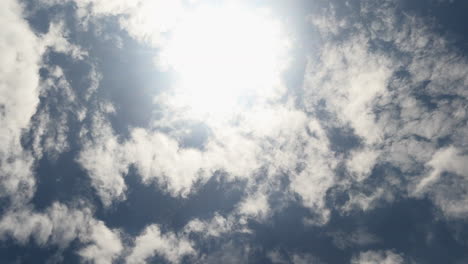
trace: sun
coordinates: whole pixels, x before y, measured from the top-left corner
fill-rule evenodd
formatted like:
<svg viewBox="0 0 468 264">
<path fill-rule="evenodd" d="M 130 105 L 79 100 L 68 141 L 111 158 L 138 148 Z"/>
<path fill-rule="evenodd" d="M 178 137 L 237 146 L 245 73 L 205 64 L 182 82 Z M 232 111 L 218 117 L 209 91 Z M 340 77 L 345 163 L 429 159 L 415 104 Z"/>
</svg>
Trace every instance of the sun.
<svg viewBox="0 0 468 264">
<path fill-rule="evenodd" d="M 175 72 L 177 78 L 174 91 L 176 103 L 186 107 L 192 115 L 225 117 L 230 114 L 240 111 L 253 101 L 266 100 L 274 95 L 280 81 L 280 73 L 285 63 L 285 51 L 287 47 L 287 39 L 282 32 L 281 25 L 270 16 L 265 10 L 243 7 L 235 5 L 225 6 L 207 6 L 195 8 L 186 14 L 170 34 L 168 41 L 162 50 L 160 58 L 163 63 Z"/>
</svg>

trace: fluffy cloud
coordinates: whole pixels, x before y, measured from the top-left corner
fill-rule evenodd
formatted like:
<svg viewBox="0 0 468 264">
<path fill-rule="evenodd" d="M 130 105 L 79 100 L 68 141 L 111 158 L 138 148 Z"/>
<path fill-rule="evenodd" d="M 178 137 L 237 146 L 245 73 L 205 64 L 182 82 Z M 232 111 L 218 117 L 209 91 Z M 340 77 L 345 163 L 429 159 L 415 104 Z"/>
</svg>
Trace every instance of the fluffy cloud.
<svg viewBox="0 0 468 264">
<path fill-rule="evenodd" d="M 4 28 L 0 36 L 0 55 L 1 59 L 0 86 L 0 121 L 3 125 L 0 129 L 0 143 L 3 147 L 0 151 L 0 172 L 2 179 L 0 195 L 11 197 L 14 203 L 21 203 L 28 200 L 34 192 L 35 180 L 32 175 L 33 157 L 29 152 L 23 150 L 20 140 L 23 131 L 29 127 L 31 118 L 35 114 L 39 101 L 39 96 L 41 92 L 39 70 L 42 65 L 42 57 L 49 49 L 58 52 L 68 54 L 74 58 L 82 58 L 85 54 L 80 48 L 69 43 L 65 37 L 63 27 L 57 24 L 52 24 L 48 33 L 42 36 L 37 36 L 29 27 L 23 16 L 22 7 L 15 1 L 10 0 L 1 2 L 1 22 Z M 63 144 L 58 144 L 57 149 L 65 145 L 63 138 L 65 131 L 58 130 L 56 136 Z M 49 149 L 54 147 L 49 145 Z"/>
<path fill-rule="evenodd" d="M 114 263 L 114 261 L 120 254 L 123 248 L 120 238 L 119 232 L 108 228 L 105 225 L 102 221 L 92 220 L 88 224 L 87 233 L 81 234 L 80 239 L 85 243 L 89 243 L 86 247 L 82 249 L 78 252 L 80 256 L 86 260 L 91 261 L 97 264 L 101 264 Z"/>
<path fill-rule="evenodd" d="M 468 207 L 466 203 L 468 200 L 468 196 L 466 192 L 468 185 L 468 181 L 466 177 L 468 174 L 468 156 L 458 149 L 454 147 L 447 148 L 438 150 L 426 164 L 427 168 L 429 168 L 429 172 L 425 175 L 417 182 L 415 187 L 411 189 L 414 192 L 412 194 L 416 196 L 427 194 L 434 199 L 436 203 L 446 216 L 454 218 L 466 218 L 468 215 Z"/>
<path fill-rule="evenodd" d="M 39 246 L 51 245 L 61 248 L 66 248 L 74 239 L 78 239 L 87 246 L 83 248 L 78 252 L 84 259 L 95 261 L 93 263 L 110 263 L 119 255 L 123 248 L 118 231 L 111 230 L 101 221 L 96 220 L 92 217 L 90 208 L 70 208 L 65 205 L 59 203 L 55 203 L 43 213 L 39 213 L 25 207 L 18 210 L 7 211 L 0 221 L 0 238 L 5 239 L 9 237 L 22 244 L 28 243 L 32 237 Z"/>
<path fill-rule="evenodd" d="M 34 190 L 35 181 L 31 174 L 31 168 L 33 160 L 31 155 L 23 151 L 20 142 L 21 131 L 28 126 L 31 116 L 35 113 L 38 102 L 39 68 L 42 52 L 39 38 L 31 31 L 27 23 L 22 17 L 22 11 L 20 5 L 15 1 L 2 1 L 0 15 L 0 23 L 4 26 L 0 36 L 0 55 L 1 59 L 0 84 L 0 121 L 2 125 L 0 129 L 0 143 L 2 147 L 0 154 L 1 196 L 12 196 L 16 199 L 22 200 L 30 198 Z"/>
<path fill-rule="evenodd" d="M 87 0 L 81 1 L 69 0 L 65 1 L 55 0 L 41 0 L 40 3 L 46 6 L 52 6 L 72 2 L 76 5 L 76 13 L 83 26 L 88 26 L 90 22 L 95 22 L 101 18 L 108 16 L 118 16 L 120 27 L 128 32 L 134 38 L 156 47 L 162 44 L 166 39 L 163 34 L 169 32 L 183 13 L 184 13 L 185 1 L 178 0 L 174 1 L 164 0 L 151 1 L 145 0 L 132 1 L 132 2 L 121 0 L 116 1 L 98 0 Z"/>
<path fill-rule="evenodd" d="M 128 172 L 128 163 L 124 153 L 122 151 L 117 136 L 115 136 L 111 126 L 102 114 L 94 114 L 91 130 L 83 130 L 82 135 L 84 139 L 83 148 L 77 160 L 86 171 L 88 171 L 93 186 L 100 197 L 103 204 L 107 206 L 111 205 L 114 199 L 124 199 L 126 187 L 123 177 Z"/>
<path fill-rule="evenodd" d="M 179 263 L 183 256 L 188 255 L 193 255 L 195 252 L 190 241 L 186 237 L 181 237 L 171 232 L 162 233 L 158 225 L 154 224 L 147 227 L 145 229 L 135 240 L 134 245 L 126 259 L 126 263 L 143 263 L 147 259 L 153 256 L 158 255 L 168 260 L 172 263 Z"/>
</svg>

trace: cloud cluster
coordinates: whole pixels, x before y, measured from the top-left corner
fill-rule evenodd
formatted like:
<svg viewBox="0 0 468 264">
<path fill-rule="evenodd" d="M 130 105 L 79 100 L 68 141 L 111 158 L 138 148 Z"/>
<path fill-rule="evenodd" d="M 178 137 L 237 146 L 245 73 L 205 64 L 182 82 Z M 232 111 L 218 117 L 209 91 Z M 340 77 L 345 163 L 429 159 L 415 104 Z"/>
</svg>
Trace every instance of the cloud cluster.
<svg viewBox="0 0 468 264">
<path fill-rule="evenodd" d="M 30 28 L 27 22 L 23 17 L 22 7 L 15 1 L 2 1 L 2 22 L 4 29 L 0 35 L 2 60 L 0 76 L 0 121 L 3 125 L 0 129 L 0 143 L 3 147 L 0 151 L 0 172 L 2 179 L 0 196 L 5 197 L 10 197 L 13 203 L 21 204 L 31 198 L 34 192 L 35 184 L 32 169 L 34 158 L 30 152 L 24 150 L 21 141 L 22 134 L 31 124 L 31 119 L 36 112 L 39 102 L 40 94 L 54 84 L 40 82 L 39 70 L 43 65 L 43 58 L 50 50 L 70 55 L 75 59 L 82 58 L 87 54 L 76 46 L 69 43 L 65 36 L 63 25 L 52 23 L 47 34 L 40 36 L 36 35 Z M 42 151 L 49 152 L 61 152 L 66 148 L 65 135 L 66 126 L 60 126 L 54 133 L 54 138 L 61 143 L 55 145 L 45 138 L 44 149 L 40 148 L 40 143 L 34 144 L 36 157 L 42 155 Z M 48 123 L 48 109 L 43 109 L 46 113 L 39 113 L 37 122 L 38 130 L 35 141 L 38 142 L 45 132 L 44 123 Z M 69 93 L 70 89 L 63 78 L 60 69 L 52 69 L 54 78 L 59 79 L 57 86 Z"/>
<path fill-rule="evenodd" d="M 135 240 L 135 244 L 130 254 L 126 259 L 126 263 L 132 264 L 133 263 L 143 263 L 147 259 L 157 254 L 163 257 L 172 263 L 178 263 L 184 255 L 191 255 L 195 253 L 190 241 L 185 237 L 179 237 L 175 234 L 171 232 L 166 233 L 162 233 L 158 225 L 149 225 Z"/>
<path fill-rule="evenodd" d="M 60 68 L 48 65 L 43 58 L 51 51 L 67 54 L 74 59 L 81 59 L 87 54 L 78 47 L 69 43 L 65 36 L 63 25 L 51 24 L 48 33 L 44 35 L 36 35 L 30 28 L 23 16 L 22 6 L 15 1 L 6 0 L 1 3 L 0 20 L 3 29 L 0 35 L 0 55 L 1 59 L 0 84 L 0 143 L 2 147 L 0 151 L 0 197 L 9 199 L 9 206 L 3 208 L 0 224 L 0 239 L 12 238 L 19 243 L 26 244 L 32 239 L 40 246 L 53 245 L 64 250 L 75 238 L 88 245 L 79 252 L 84 258 L 92 260 L 96 263 L 112 263 L 113 259 L 122 249 L 118 232 L 109 229 L 100 221 L 93 218 L 89 208 L 72 208 L 56 202 L 43 212 L 36 212 L 29 202 L 35 191 L 35 182 L 34 167 L 36 158 L 41 158 L 45 152 L 55 156 L 67 149 L 68 143 L 66 137 L 68 130 L 65 116 L 60 117 L 55 130 L 51 130 L 50 109 L 42 106 L 39 112 L 40 96 L 54 90 L 63 94 L 63 98 L 73 102 L 73 93 Z M 32 152 L 24 148 L 21 141 L 24 132 L 32 128 Z M 40 67 L 48 68 L 51 78 L 40 81 Z"/>
<path fill-rule="evenodd" d="M 310 16 L 308 25 L 318 31 L 322 46 L 310 52 L 299 97 L 282 87 L 268 100 L 258 102 L 227 118 L 201 120 L 178 106 L 171 94 L 159 94 L 154 100 L 158 113 L 146 128 L 130 126 L 127 138 L 112 127 L 110 116 L 116 114 L 113 102 L 97 102 L 96 110 L 90 114 L 77 100 L 88 101 L 101 76 L 95 68 L 89 77 L 94 85 L 79 99 L 61 67 L 49 64 L 44 58 L 51 51 L 65 54 L 74 60 L 83 60 L 88 56 L 86 51 L 68 41 L 64 23 L 52 23 L 45 35 L 36 35 L 24 20 L 21 7 L 16 1 L 4 0 L 0 6 L 0 21 L 4 29 L 0 33 L 0 164 L 0 198 L 9 198 L 10 204 L 0 220 L 0 239 L 12 238 L 23 246 L 32 239 L 36 244 L 64 249 L 74 241 L 80 241 L 78 253 L 84 260 L 96 263 L 112 263 L 119 260 L 129 263 L 142 263 L 156 256 L 177 264 L 187 257 L 200 262 L 245 261 L 250 249 L 228 243 L 211 255 L 200 254 L 196 238 L 216 240 L 227 234 L 252 232 L 248 227 L 249 220 L 265 221 L 282 207 L 270 200 L 279 192 L 287 202 L 298 202 L 311 213 L 303 224 L 326 225 L 334 210 L 346 215 L 356 210 L 370 210 L 383 203 L 402 198 L 429 198 L 446 218 L 465 219 L 468 215 L 468 135 L 468 60 L 443 36 L 437 34 L 421 19 L 403 14 L 389 1 L 365 1 L 347 18 L 338 18 L 333 8 L 321 15 Z M 173 197 L 187 199 L 214 176 L 245 183 L 243 195 L 232 211 L 224 215 L 215 212 L 209 220 L 192 219 L 179 232 L 168 230 L 156 223 L 151 223 L 127 244 L 124 231 L 107 227 L 105 223 L 95 218 L 90 207 L 65 205 L 57 202 L 39 213 L 29 202 L 35 191 L 34 164 L 45 155 L 52 160 L 69 149 L 69 116 L 80 123 L 80 146 L 76 161 L 88 174 L 92 186 L 106 209 L 126 199 L 127 189 L 125 178 L 132 167 L 144 185 L 155 185 Z M 171 30 L 190 5 L 183 1 L 140 1 L 70 0 L 76 7 L 76 15 L 83 27 L 108 16 L 118 17 L 119 26 L 135 39 L 154 48 L 163 47 Z M 380 242 L 379 238 L 363 230 L 347 233 L 331 233 L 332 243 L 341 250 Z M 404 255 L 388 250 L 362 252 L 352 257 L 352 264 L 378 263 L 397 264 L 406 262 Z M 273 263 L 322 263 L 320 259 L 308 254 L 283 255 L 275 251 L 267 255 Z M 206 126 L 206 140 L 195 147 L 184 143 L 195 133 L 192 123 Z M 31 150 L 23 148 L 24 133 L 30 131 Z M 40 0 L 45 5 L 62 4 L 55 0 Z M 340 133 L 346 139 L 339 143 L 332 133 Z M 40 69 L 47 73 L 47 77 L 40 77 Z M 333 199 L 335 194 L 346 199 Z"/>
<path fill-rule="evenodd" d="M 22 17 L 22 9 L 16 1 L 3 1 L 1 11 L 1 22 L 4 28 L 0 34 L 0 55 L 1 59 L 0 86 L 0 121 L 2 125 L 0 129 L 0 142 L 2 146 L 0 153 L 1 196 L 13 197 L 13 199 L 21 201 L 30 198 L 34 190 L 35 182 L 31 170 L 33 159 L 30 154 L 23 151 L 20 141 L 21 131 L 28 126 L 31 116 L 35 113 L 38 102 L 39 66 L 43 50 L 41 50 L 40 40 L 29 28 L 28 24 Z"/>
<path fill-rule="evenodd" d="M 23 208 L 7 212 L 0 221 L 0 239 L 4 240 L 8 237 L 13 238 L 21 244 L 25 244 L 29 242 L 31 238 L 40 246 L 51 245 L 61 249 L 66 249 L 73 240 L 78 239 L 87 246 L 81 249 L 77 252 L 84 258 L 100 264 L 111 263 L 119 255 L 123 248 L 118 231 L 107 228 L 103 222 L 93 218 L 91 210 L 87 208 L 70 208 L 63 204 L 55 203 L 43 213 L 38 213 L 33 211 L 29 208 Z"/>
<path fill-rule="evenodd" d="M 435 33 L 422 19 L 403 14 L 390 0 L 377 3 L 363 0 L 358 9 L 349 11 L 360 15 L 359 20 L 352 16 L 339 19 L 333 16 L 310 19 L 312 24 L 317 28 L 324 43 L 318 55 L 309 57 L 304 87 L 306 109 L 311 112 L 324 111 L 330 116 L 327 120 L 328 125 L 351 130 L 358 140 L 358 147 L 353 147 L 345 158 L 347 177 L 343 185 L 344 190 L 349 189 L 349 202 L 342 207 L 346 211 L 358 208 L 365 210 L 371 209 L 380 201 L 392 201 L 395 196 L 431 197 L 447 217 L 463 218 L 467 211 L 462 205 L 465 200 L 465 164 L 467 117 L 467 100 L 466 85 L 468 81 L 466 69 L 468 62 L 446 38 Z M 381 176 L 377 186 L 369 177 L 377 177 L 372 170 L 379 168 L 394 168 L 402 173 L 396 174 L 389 170 Z M 448 185 L 455 188 L 457 195 L 447 194 Z M 447 184 L 434 185 L 444 175 Z M 451 185 L 454 180 L 459 186 Z"/>
</svg>

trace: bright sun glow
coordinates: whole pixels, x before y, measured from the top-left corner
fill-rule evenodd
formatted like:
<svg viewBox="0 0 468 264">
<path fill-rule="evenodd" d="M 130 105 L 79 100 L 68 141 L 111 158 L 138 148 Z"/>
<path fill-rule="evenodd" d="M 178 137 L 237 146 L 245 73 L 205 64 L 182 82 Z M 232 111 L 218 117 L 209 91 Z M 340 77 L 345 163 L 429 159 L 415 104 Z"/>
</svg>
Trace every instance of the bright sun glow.
<svg viewBox="0 0 468 264">
<path fill-rule="evenodd" d="M 223 7 L 204 7 L 193 10 L 185 16 L 174 30 L 166 46 L 162 51 L 161 60 L 175 71 L 178 77 L 176 92 L 177 103 L 188 107 L 193 114 L 201 115 L 218 116 L 238 111 L 247 101 L 272 96 L 279 83 L 279 73 L 284 62 L 284 53 L 287 42 L 281 33 L 280 26 L 264 12 L 236 6 L 227 6 Z"/>
</svg>

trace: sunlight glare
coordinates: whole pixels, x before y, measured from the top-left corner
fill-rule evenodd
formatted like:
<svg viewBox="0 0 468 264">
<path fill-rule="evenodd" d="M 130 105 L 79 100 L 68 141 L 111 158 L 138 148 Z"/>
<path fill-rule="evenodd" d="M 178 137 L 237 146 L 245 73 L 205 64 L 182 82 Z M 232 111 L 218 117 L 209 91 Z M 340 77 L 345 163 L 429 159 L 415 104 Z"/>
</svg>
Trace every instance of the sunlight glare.
<svg viewBox="0 0 468 264">
<path fill-rule="evenodd" d="M 224 115 L 237 111 L 241 108 L 245 99 L 260 98 L 266 98 L 274 92 L 275 85 L 279 82 L 279 74 L 286 44 L 285 39 L 282 35 L 279 24 L 262 12 L 236 6 L 226 6 L 224 7 L 204 7 L 193 10 L 183 19 L 173 32 L 161 57 L 164 63 L 174 70 L 178 78 L 175 91 L 177 100 L 180 104 L 188 106 L 193 114 L 206 115 Z"/>
</svg>

